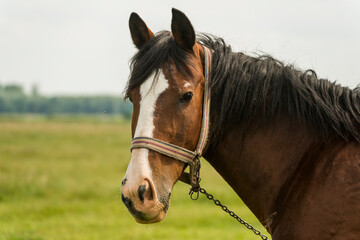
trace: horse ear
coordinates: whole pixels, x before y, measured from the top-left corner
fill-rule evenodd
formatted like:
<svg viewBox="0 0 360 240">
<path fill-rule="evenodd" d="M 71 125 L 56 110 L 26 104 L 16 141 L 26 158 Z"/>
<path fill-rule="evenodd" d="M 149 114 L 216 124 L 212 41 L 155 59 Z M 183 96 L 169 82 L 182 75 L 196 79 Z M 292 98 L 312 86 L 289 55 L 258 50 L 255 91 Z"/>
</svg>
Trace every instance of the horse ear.
<svg viewBox="0 0 360 240">
<path fill-rule="evenodd" d="M 183 48 L 183 49 L 192 51 L 195 44 L 195 32 L 191 23 L 185 14 L 178 10 L 174 8 L 172 10 L 172 19 L 171 26 L 172 34 L 177 44 Z"/>
<path fill-rule="evenodd" d="M 153 32 L 148 28 L 144 21 L 140 18 L 138 14 L 133 12 L 130 16 L 129 21 L 129 26 L 133 42 L 138 49 L 140 49 L 144 44 L 150 40 L 150 38 L 154 36 Z"/>
</svg>

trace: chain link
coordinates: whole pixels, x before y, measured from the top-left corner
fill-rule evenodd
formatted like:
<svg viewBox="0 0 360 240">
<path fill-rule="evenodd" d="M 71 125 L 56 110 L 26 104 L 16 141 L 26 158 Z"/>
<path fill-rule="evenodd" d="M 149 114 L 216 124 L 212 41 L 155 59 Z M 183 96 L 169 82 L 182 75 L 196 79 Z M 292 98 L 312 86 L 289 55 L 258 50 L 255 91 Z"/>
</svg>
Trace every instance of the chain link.
<svg viewBox="0 0 360 240">
<path fill-rule="evenodd" d="M 219 200 L 214 198 L 212 194 L 207 193 L 206 190 L 200 187 L 200 180 L 201 182 L 200 173 L 200 169 L 201 165 L 199 160 L 197 157 L 193 160 L 196 160 L 193 167 L 194 167 L 190 174 L 191 178 L 191 186 L 192 186 L 189 193 L 191 199 L 196 201 L 199 197 L 199 192 L 203 194 L 210 200 L 214 202 L 214 204 L 221 207 L 223 211 L 224 211 L 234 218 L 241 224 L 245 226 L 248 229 L 254 232 L 254 234 L 259 236 L 264 240 L 269 240 L 269 238 L 265 235 L 261 234 L 261 232 L 245 221 L 236 214 L 233 211 L 229 210 L 227 206 L 222 204 Z"/>
<path fill-rule="evenodd" d="M 225 205 L 221 204 L 221 202 L 213 197 L 214 196 L 206 192 L 206 190 L 202 188 L 199 188 L 199 192 L 205 195 L 207 198 L 208 199 L 213 201 L 215 205 L 220 206 L 222 209 L 224 211 L 230 215 L 232 217 L 236 219 L 239 223 L 243 225 L 248 229 L 254 232 L 254 234 L 259 236 L 264 240 L 269 240 L 269 238 L 265 235 L 261 234 L 261 232 L 245 221 L 232 211 L 228 209 L 229 208 Z M 193 198 L 191 199 L 196 200 L 198 197 L 198 192 L 194 191 L 190 191 L 190 195 L 192 198 L 192 194 L 197 193 L 197 197 L 193 199 Z"/>
</svg>

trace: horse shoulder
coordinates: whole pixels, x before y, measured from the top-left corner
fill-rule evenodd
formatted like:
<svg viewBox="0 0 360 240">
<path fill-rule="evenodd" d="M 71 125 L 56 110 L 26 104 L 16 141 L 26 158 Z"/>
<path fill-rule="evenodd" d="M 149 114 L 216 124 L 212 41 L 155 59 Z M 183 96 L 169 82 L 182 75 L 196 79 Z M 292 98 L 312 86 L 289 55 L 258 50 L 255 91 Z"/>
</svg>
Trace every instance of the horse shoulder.
<svg viewBox="0 0 360 240">
<path fill-rule="evenodd" d="M 286 207 L 286 212 L 273 234 L 273 239 L 339 239 L 354 240 L 359 239 L 360 231 L 360 144 L 351 142 L 351 143 L 342 142 L 313 149 L 315 151 L 305 161 L 310 162 L 311 168 L 307 167 L 300 171 L 296 186 L 297 187 Z"/>
</svg>

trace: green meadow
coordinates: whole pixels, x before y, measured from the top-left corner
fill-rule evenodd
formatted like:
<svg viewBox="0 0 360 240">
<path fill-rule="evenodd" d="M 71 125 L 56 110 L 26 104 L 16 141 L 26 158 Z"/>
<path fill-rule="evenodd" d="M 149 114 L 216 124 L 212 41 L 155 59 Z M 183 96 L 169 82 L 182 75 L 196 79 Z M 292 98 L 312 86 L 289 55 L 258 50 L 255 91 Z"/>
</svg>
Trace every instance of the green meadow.
<svg viewBox="0 0 360 240">
<path fill-rule="evenodd" d="M 70 240 L 166 239 L 260 239 L 221 210 L 202 195 L 198 201 L 192 201 L 188 195 L 189 187 L 179 182 L 174 186 L 170 208 L 165 220 L 158 224 L 144 225 L 136 223 L 122 203 L 120 193 L 120 184 L 130 159 L 130 123 L 120 118 L 104 115 L 98 116 L 51 116 L 47 117 L 37 116 L 0 116 L 0 240 Z M 265 233 L 265 230 L 233 191 L 203 159 L 202 164 L 202 186 L 250 223 Z"/>
</svg>

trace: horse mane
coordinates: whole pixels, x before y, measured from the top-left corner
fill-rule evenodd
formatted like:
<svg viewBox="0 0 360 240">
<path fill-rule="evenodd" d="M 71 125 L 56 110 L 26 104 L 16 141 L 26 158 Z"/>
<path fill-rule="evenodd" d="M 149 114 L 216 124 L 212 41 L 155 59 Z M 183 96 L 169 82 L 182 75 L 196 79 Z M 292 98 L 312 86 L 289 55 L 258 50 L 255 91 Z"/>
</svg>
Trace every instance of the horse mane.
<svg viewBox="0 0 360 240">
<path fill-rule="evenodd" d="M 213 54 L 210 86 L 211 90 L 211 116 L 212 139 L 222 139 L 231 130 L 235 127 L 240 127 L 246 133 L 247 129 L 256 122 L 260 127 L 269 124 L 282 114 L 286 114 L 292 122 L 296 121 L 306 124 L 309 129 L 323 137 L 325 141 L 330 141 L 336 137 L 340 137 L 347 141 L 354 140 L 360 142 L 359 126 L 360 119 L 359 92 L 328 81 L 324 79 L 319 79 L 313 70 L 300 71 L 292 65 L 286 65 L 268 55 L 252 57 L 240 52 L 233 52 L 230 46 L 225 43 L 223 39 L 203 34 L 197 38 L 200 43 L 213 50 Z"/>
<path fill-rule="evenodd" d="M 240 52 L 233 52 L 230 46 L 225 43 L 223 39 L 207 34 L 197 35 L 197 41 L 213 51 L 210 86 L 211 90 L 211 140 L 220 141 L 232 130 L 239 127 L 245 132 L 256 123 L 261 127 L 272 123 L 274 119 L 282 114 L 286 114 L 292 122 L 298 121 L 307 125 L 309 129 L 323 137 L 325 141 L 339 137 L 347 141 L 354 140 L 360 142 L 360 135 L 358 129 L 360 122 L 359 91 L 349 89 L 323 79 L 318 79 L 316 74 L 313 70 L 301 71 L 297 69 L 292 65 L 286 65 L 270 56 L 249 56 Z M 170 59 L 182 73 L 190 77 L 189 65 L 187 61 L 189 53 L 180 48 L 175 42 L 168 31 L 161 31 L 147 42 L 131 60 L 131 73 L 125 91 L 125 98 L 129 97 L 129 92 L 136 87 L 141 85 L 154 71 L 158 72 L 164 62 L 170 63 Z"/>
</svg>

